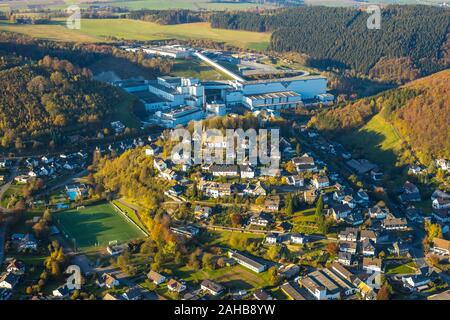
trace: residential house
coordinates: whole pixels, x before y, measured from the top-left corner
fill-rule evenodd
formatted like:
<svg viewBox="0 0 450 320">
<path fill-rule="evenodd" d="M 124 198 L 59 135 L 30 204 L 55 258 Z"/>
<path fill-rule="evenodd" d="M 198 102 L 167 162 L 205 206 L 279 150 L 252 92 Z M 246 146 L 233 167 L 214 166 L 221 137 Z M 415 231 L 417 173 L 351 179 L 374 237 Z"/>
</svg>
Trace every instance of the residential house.
<svg viewBox="0 0 450 320">
<path fill-rule="evenodd" d="M 376 232 L 372 230 L 361 230 L 360 233 L 360 241 L 369 240 L 374 243 L 377 243 L 378 239 L 378 236 Z"/>
<path fill-rule="evenodd" d="M 148 279 L 152 281 L 154 284 L 159 285 L 162 283 L 163 283 L 166 281 L 166 277 L 160 274 L 155 271 L 151 270 L 147 275 Z"/>
<path fill-rule="evenodd" d="M 419 274 L 421 275 L 406 276 L 402 277 L 402 282 L 404 287 L 407 288 L 412 291 L 420 291 L 424 290 L 429 289 L 429 284 L 431 283 L 431 279 L 427 275 Z"/>
<path fill-rule="evenodd" d="M 159 154 L 160 152 L 160 148 L 154 144 L 151 144 L 145 148 L 145 154 L 148 156 L 155 156 Z"/>
<path fill-rule="evenodd" d="M 220 284 L 208 279 L 206 279 L 202 281 L 201 285 L 201 289 L 206 292 L 214 296 L 220 295 L 224 290 L 224 287 L 221 285 Z"/>
<path fill-rule="evenodd" d="M 272 223 L 272 216 L 266 213 L 258 213 L 253 215 L 252 215 L 249 220 L 249 225 L 254 225 L 263 227 L 267 227 L 270 223 Z"/>
<path fill-rule="evenodd" d="M 134 287 L 126 290 L 122 295 L 122 297 L 126 300 L 134 301 L 135 300 L 140 300 L 142 295 L 140 288 Z"/>
<path fill-rule="evenodd" d="M 267 211 L 274 212 L 278 212 L 280 207 L 280 197 L 278 196 L 270 196 L 266 198 L 264 202 L 264 209 Z"/>
<path fill-rule="evenodd" d="M 326 188 L 330 186 L 330 182 L 328 177 L 325 175 L 319 175 L 315 174 L 311 180 L 312 185 L 317 189 L 319 190 L 320 189 Z"/>
<path fill-rule="evenodd" d="M 25 264 L 22 262 L 14 258 L 8 264 L 6 270 L 7 272 L 12 273 L 16 275 L 23 275 L 25 271 Z"/>
<path fill-rule="evenodd" d="M 371 219 L 385 219 L 389 213 L 390 213 L 388 208 L 386 207 L 382 207 L 377 205 L 373 206 L 375 207 L 369 208 L 368 213 Z"/>
<path fill-rule="evenodd" d="M 276 244 L 278 241 L 278 235 L 274 234 L 267 234 L 265 240 L 266 243 L 271 244 Z"/>
<path fill-rule="evenodd" d="M 26 184 L 30 178 L 30 176 L 26 175 L 20 175 L 18 176 L 17 176 L 13 179 L 19 184 Z"/>
<path fill-rule="evenodd" d="M 353 196 L 350 195 L 346 195 L 341 201 L 342 204 L 347 204 L 351 209 L 352 207 L 352 209 L 356 207 L 356 202 L 353 197 Z"/>
<path fill-rule="evenodd" d="M 287 177 L 286 182 L 289 185 L 296 187 L 302 187 L 304 184 L 304 180 L 302 176 L 298 175 L 292 175 Z"/>
<path fill-rule="evenodd" d="M 214 165 L 210 167 L 210 172 L 216 177 L 235 177 L 239 176 L 238 167 L 237 165 Z"/>
<path fill-rule="evenodd" d="M 375 168 L 371 170 L 370 173 L 371 176 L 374 181 L 380 181 L 382 179 L 383 175 L 383 174 L 382 170 L 378 168 Z"/>
<path fill-rule="evenodd" d="M 439 210 L 444 209 L 450 209 L 450 198 L 444 198 L 438 197 L 432 201 L 432 208 L 435 209 Z"/>
<path fill-rule="evenodd" d="M 248 183 L 243 192 L 244 192 L 245 195 L 254 196 L 265 196 L 267 193 L 266 187 L 259 181 L 254 184 Z"/>
<path fill-rule="evenodd" d="M 192 238 L 198 235 L 200 231 L 197 227 L 189 225 L 185 225 L 176 227 L 174 226 L 169 229 L 174 233 L 188 238 Z"/>
<path fill-rule="evenodd" d="M 382 227 L 386 230 L 392 231 L 395 230 L 406 230 L 408 227 L 407 220 L 404 218 L 397 218 L 392 215 L 388 215 L 383 221 L 382 223 Z"/>
<path fill-rule="evenodd" d="M 232 184 L 230 183 L 220 183 L 209 181 L 202 181 L 199 185 L 201 190 L 203 191 L 206 196 L 214 198 L 218 198 L 226 196 L 230 196 L 232 193 Z"/>
<path fill-rule="evenodd" d="M 296 233 L 298 234 L 293 234 L 290 236 L 290 240 L 292 244 L 303 244 L 307 242 L 307 239 L 305 235 L 300 233 Z"/>
<path fill-rule="evenodd" d="M 357 243 L 355 242 L 345 241 L 341 241 L 343 242 L 339 242 L 339 251 L 343 252 L 347 252 L 352 254 L 356 254 L 357 250 Z"/>
<path fill-rule="evenodd" d="M 36 251 L 38 245 L 34 235 L 30 234 L 13 234 L 11 238 L 13 242 L 16 246 L 18 251 L 20 252 L 27 251 Z"/>
<path fill-rule="evenodd" d="M 176 172 L 174 170 L 167 168 L 166 168 L 159 173 L 159 177 L 161 177 L 161 178 L 169 181 L 176 180 L 177 180 L 178 176 Z"/>
<path fill-rule="evenodd" d="M 169 167 L 168 166 L 166 162 L 163 161 L 165 160 L 155 158 L 153 161 L 153 165 L 155 169 L 156 169 L 160 172 L 161 172 Z"/>
<path fill-rule="evenodd" d="M 69 288 L 65 284 L 52 291 L 52 295 L 55 297 L 61 298 L 65 298 L 69 296 L 70 292 Z"/>
<path fill-rule="evenodd" d="M 286 264 L 288 265 L 283 265 L 278 268 L 278 274 L 280 278 L 285 279 L 295 278 L 299 275 L 300 269 L 300 268 L 298 265 L 294 264 Z"/>
<path fill-rule="evenodd" d="M 332 215 L 335 220 L 340 220 L 346 218 L 352 211 L 348 204 L 335 204 L 330 210 L 330 211 Z"/>
<path fill-rule="evenodd" d="M 364 218 L 362 214 L 358 211 L 352 211 L 354 212 L 350 212 L 344 219 L 345 222 L 353 226 L 357 226 L 363 224 L 364 220 Z"/>
<path fill-rule="evenodd" d="M 449 256 L 450 254 L 450 241 L 448 240 L 443 239 L 439 238 L 434 238 L 433 241 L 433 245 L 430 249 L 433 253 L 444 256 Z"/>
<path fill-rule="evenodd" d="M 263 289 L 256 289 L 258 290 L 254 291 L 253 296 L 256 299 L 254 300 L 264 301 L 269 300 L 273 300 L 272 296 L 265 290 Z"/>
<path fill-rule="evenodd" d="M 236 262 L 245 267 L 257 273 L 259 273 L 265 271 L 267 267 L 267 265 L 263 263 L 261 263 L 252 258 L 237 251 L 229 251 L 229 257 L 234 259 Z"/>
<path fill-rule="evenodd" d="M 338 255 L 338 262 L 345 266 L 351 266 L 353 262 L 353 256 L 351 253 L 347 252 L 339 252 Z"/>
<path fill-rule="evenodd" d="M 450 172 L 450 160 L 442 159 L 437 159 L 436 162 L 436 166 L 441 169 L 445 171 L 446 171 Z"/>
<path fill-rule="evenodd" d="M 407 219 L 414 222 L 415 221 L 421 222 L 423 219 L 421 210 L 413 206 L 408 206 L 408 207 L 405 211 L 405 212 Z"/>
<path fill-rule="evenodd" d="M 253 179 L 255 176 L 255 171 L 251 166 L 247 165 L 241 165 L 239 168 L 241 178 L 244 179 Z"/>
<path fill-rule="evenodd" d="M 104 273 L 101 277 L 98 282 L 97 282 L 100 287 L 105 287 L 109 289 L 112 289 L 119 286 L 120 284 L 118 280 L 112 275 L 108 273 Z"/>
<path fill-rule="evenodd" d="M 421 198 L 419 190 L 416 185 L 415 185 L 409 181 L 406 181 L 403 186 L 403 188 L 404 192 L 399 196 L 400 201 L 403 202 L 412 202 L 421 201 Z"/>
<path fill-rule="evenodd" d="M 4 272 L 4 273 L 0 275 L 0 288 L 8 289 L 11 290 L 15 288 L 18 283 L 20 279 L 20 277 L 19 276 L 11 272 Z"/>
<path fill-rule="evenodd" d="M 314 158 L 310 157 L 306 152 L 305 154 L 299 157 L 295 157 L 291 160 L 295 166 L 297 171 L 300 173 L 300 172 L 311 171 L 317 171 L 317 166 L 315 165 Z"/>
<path fill-rule="evenodd" d="M 197 205 L 194 210 L 194 214 L 197 219 L 206 219 L 210 217 L 212 213 L 212 208 L 210 207 L 203 206 Z"/>
<path fill-rule="evenodd" d="M 442 224 L 449 223 L 450 221 L 450 213 L 449 215 L 450 209 L 433 209 L 432 212 L 432 216 L 438 223 Z"/>
<path fill-rule="evenodd" d="M 432 201 L 438 198 L 441 198 L 450 199 L 450 194 L 441 190 L 437 189 L 436 189 L 431 196 L 431 199 Z"/>
<path fill-rule="evenodd" d="M 167 287 L 169 291 L 180 293 L 186 290 L 186 286 L 182 283 L 174 279 L 170 279 L 168 282 Z"/>
<path fill-rule="evenodd" d="M 362 252 L 364 256 L 375 256 L 375 254 L 376 250 L 374 245 L 372 244 L 370 240 L 366 239 L 367 240 L 363 240 L 361 245 L 362 249 Z"/>
<path fill-rule="evenodd" d="M 169 196 L 178 196 L 182 195 L 182 194 L 185 189 L 186 188 L 181 185 L 177 184 L 171 187 L 166 191 L 163 193 Z"/>
<path fill-rule="evenodd" d="M 358 240 L 358 236 L 359 230 L 356 228 L 346 228 L 346 229 L 340 232 L 338 236 L 338 238 L 340 241 L 344 241 L 355 242 Z"/>
<path fill-rule="evenodd" d="M 369 197 L 367 193 L 367 192 L 362 189 L 359 189 L 356 195 L 356 199 L 357 203 L 368 203 L 369 201 Z"/>
<path fill-rule="evenodd" d="M 365 270 L 371 272 L 383 272 L 383 263 L 381 259 L 377 258 L 364 257 L 363 260 L 363 270 Z"/>
</svg>

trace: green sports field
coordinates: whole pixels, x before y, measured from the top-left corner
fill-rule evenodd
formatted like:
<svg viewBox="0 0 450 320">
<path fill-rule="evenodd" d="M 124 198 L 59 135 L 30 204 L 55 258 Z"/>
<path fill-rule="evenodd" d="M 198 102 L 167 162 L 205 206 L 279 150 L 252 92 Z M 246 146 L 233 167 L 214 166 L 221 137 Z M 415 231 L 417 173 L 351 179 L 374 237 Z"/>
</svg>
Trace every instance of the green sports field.
<svg viewBox="0 0 450 320">
<path fill-rule="evenodd" d="M 68 235 L 67 239 L 74 245 L 76 241 L 77 250 L 89 250 L 98 246 L 102 247 L 107 245 L 111 241 L 117 240 L 120 243 L 145 236 L 139 229 L 114 210 L 114 208 L 108 203 L 99 203 L 79 210 L 73 209 L 56 214 L 56 218 L 63 233 Z"/>
</svg>

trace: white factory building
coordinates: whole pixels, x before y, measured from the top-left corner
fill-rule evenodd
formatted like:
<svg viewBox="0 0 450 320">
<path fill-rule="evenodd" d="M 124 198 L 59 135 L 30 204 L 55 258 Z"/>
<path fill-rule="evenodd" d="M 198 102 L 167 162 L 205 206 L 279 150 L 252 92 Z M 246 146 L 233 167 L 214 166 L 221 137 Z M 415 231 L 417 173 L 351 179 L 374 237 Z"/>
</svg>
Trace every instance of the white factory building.
<svg viewBox="0 0 450 320">
<path fill-rule="evenodd" d="M 204 104 L 205 94 L 205 89 L 198 79 L 189 78 L 171 77 L 165 76 L 167 77 L 159 77 L 155 80 L 134 80 L 116 81 L 114 84 L 135 95 L 139 98 L 144 105 L 147 111 L 152 112 L 170 109 L 182 106 L 189 106 L 202 108 Z"/>
<path fill-rule="evenodd" d="M 200 120 L 204 118 L 204 113 L 201 108 L 190 106 L 183 106 L 179 107 L 169 110 L 171 111 L 163 112 L 159 111 L 155 113 L 155 120 L 159 121 L 161 125 L 167 128 L 174 128 L 180 125 L 187 125 L 191 121 L 196 121 Z"/>
</svg>

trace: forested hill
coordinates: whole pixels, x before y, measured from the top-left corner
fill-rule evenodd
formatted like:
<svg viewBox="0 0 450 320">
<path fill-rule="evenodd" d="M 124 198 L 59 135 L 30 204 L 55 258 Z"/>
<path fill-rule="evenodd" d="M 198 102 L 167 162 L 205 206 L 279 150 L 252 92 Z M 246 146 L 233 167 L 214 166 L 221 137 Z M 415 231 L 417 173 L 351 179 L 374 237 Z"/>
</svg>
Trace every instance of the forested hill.
<svg viewBox="0 0 450 320">
<path fill-rule="evenodd" d="M 18 151 L 30 147 L 36 148 L 61 145 L 67 142 L 67 136 L 71 134 L 81 136 L 95 134 L 95 130 L 101 129 L 102 121 L 113 112 L 114 108 L 121 96 L 119 89 L 96 81 L 91 80 L 91 72 L 87 69 L 80 69 L 67 61 L 54 58 L 46 57 L 35 63 L 23 61 L 19 58 L 14 56 L 8 59 L 2 56 L 3 65 L 5 69 L 0 71 L 0 136 L 2 148 L 11 148 Z"/>
<path fill-rule="evenodd" d="M 390 6 L 382 9 L 381 30 L 368 30 L 366 25 L 369 14 L 356 9 L 320 7 L 304 7 L 254 13 L 250 12 L 218 13 L 211 17 L 212 26 L 216 28 L 240 29 L 263 32 L 273 32 L 269 49 L 280 52 L 294 51 L 304 53 L 310 56 L 309 65 L 321 68 L 337 67 L 353 69 L 360 73 L 367 74 L 383 80 L 409 80 L 447 68 L 450 60 L 450 46 L 449 33 L 450 10 L 427 6 Z"/>
<path fill-rule="evenodd" d="M 379 126 L 378 134 L 385 134 L 384 129 L 392 126 L 414 153 L 422 162 L 428 164 L 433 158 L 450 158 L 450 133 L 449 129 L 450 117 L 450 87 L 448 83 L 450 76 L 450 70 L 448 69 L 432 75 L 413 81 L 404 86 L 385 92 L 376 96 L 362 99 L 344 106 L 339 106 L 332 110 L 321 113 L 311 121 L 316 128 L 330 135 L 342 137 L 360 135 L 362 131 L 367 131 L 367 124 L 376 115 L 386 126 Z M 391 150 L 397 153 L 401 150 Z"/>
</svg>

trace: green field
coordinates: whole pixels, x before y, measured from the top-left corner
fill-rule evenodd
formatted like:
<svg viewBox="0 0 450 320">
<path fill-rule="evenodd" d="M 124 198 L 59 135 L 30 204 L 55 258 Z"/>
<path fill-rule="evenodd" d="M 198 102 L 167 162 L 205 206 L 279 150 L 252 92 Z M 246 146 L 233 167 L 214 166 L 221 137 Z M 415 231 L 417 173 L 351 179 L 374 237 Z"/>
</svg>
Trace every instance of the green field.
<svg viewBox="0 0 450 320">
<path fill-rule="evenodd" d="M 400 150 L 402 141 L 394 127 L 379 114 L 373 117 L 369 122 L 357 131 L 343 135 L 340 139 L 343 143 L 360 152 L 369 160 L 381 164 L 391 166 L 395 164 L 397 160 L 396 153 Z"/>
<path fill-rule="evenodd" d="M 417 265 L 413 262 L 412 261 L 407 263 L 399 265 L 392 265 L 388 267 L 387 266 L 386 274 L 415 274 L 417 271 Z"/>
<path fill-rule="evenodd" d="M 161 25 L 154 23 L 136 20 L 116 19 L 81 19 L 81 30 L 73 30 L 66 28 L 64 21 L 55 21 L 51 24 L 45 25 L 13 25 L 7 22 L 0 22 L 0 30 L 12 31 L 26 34 L 32 37 L 63 41 L 90 42 L 108 41 L 112 37 L 130 40 L 155 40 L 178 39 L 184 40 L 191 39 L 207 39 L 219 42 L 223 42 L 240 47 L 254 49 L 263 49 L 267 48 L 270 38 L 270 33 L 264 33 L 218 29 L 214 29 L 210 27 L 209 23 L 195 23 L 176 25 Z"/>
<path fill-rule="evenodd" d="M 73 242 L 72 238 L 76 239 L 76 245 L 77 249 L 86 250 L 92 249 L 96 246 L 106 246 L 111 241 L 117 240 L 119 243 L 142 237 L 145 235 L 133 224 L 128 221 L 113 209 L 111 205 L 107 203 L 100 203 L 78 210 L 74 209 L 61 212 L 55 215 L 63 233 L 68 235 L 69 241 Z"/>
</svg>

